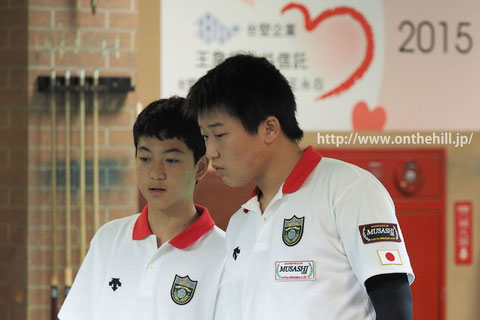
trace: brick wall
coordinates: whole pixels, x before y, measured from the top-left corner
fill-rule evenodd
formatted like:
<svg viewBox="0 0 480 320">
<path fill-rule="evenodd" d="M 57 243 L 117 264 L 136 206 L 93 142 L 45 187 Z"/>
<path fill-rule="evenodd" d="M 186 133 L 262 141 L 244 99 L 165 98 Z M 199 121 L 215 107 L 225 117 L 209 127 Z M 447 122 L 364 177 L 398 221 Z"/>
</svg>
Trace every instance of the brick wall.
<svg viewBox="0 0 480 320">
<path fill-rule="evenodd" d="M 0 4 L 0 319 L 26 319 L 27 296 L 27 181 L 27 74 L 27 7 L 24 1 L 2 0 Z"/>
<path fill-rule="evenodd" d="M 27 257 L 28 261 L 27 314 L 26 319 L 45 320 L 50 318 L 51 237 L 51 188 L 50 113 L 49 108 L 51 96 L 36 91 L 35 82 L 38 75 L 48 75 L 53 67 L 59 75 L 63 75 L 66 69 L 70 69 L 73 76 L 78 74 L 79 69 L 83 69 L 90 76 L 97 67 L 101 76 L 129 76 L 135 79 L 136 73 L 137 1 L 133 0 L 98 1 L 97 14 L 91 14 L 91 0 L 28 0 L 28 43 L 26 52 L 28 57 L 28 76 L 25 81 L 28 86 L 28 131 L 27 136 L 28 164 L 24 167 L 28 175 L 28 202 Z M 136 113 L 136 93 L 131 93 L 123 97 L 115 96 L 102 96 L 100 105 L 99 150 L 100 166 L 100 216 L 101 224 L 111 219 L 128 215 L 137 212 L 137 196 L 135 179 L 133 139 L 131 132 Z M 55 98 L 57 110 L 57 146 L 56 150 L 57 168 L 56 174 L 57 186 L 57 237 L 59 272 L 59 308 L 64 299 L 65 235 L 65 95 L 57 94 Z M 79 198 L 79 95 L 70 95 L 71 108 L 72 224 L 72 259 L 75 275 L 81 261 L 80 253 Z M 93 235 L 92 164 L 93 147 L 92 124 L 92 96 L 86 95 L 86 138 L 87 236 L 88 242 Z"/>
</svg>

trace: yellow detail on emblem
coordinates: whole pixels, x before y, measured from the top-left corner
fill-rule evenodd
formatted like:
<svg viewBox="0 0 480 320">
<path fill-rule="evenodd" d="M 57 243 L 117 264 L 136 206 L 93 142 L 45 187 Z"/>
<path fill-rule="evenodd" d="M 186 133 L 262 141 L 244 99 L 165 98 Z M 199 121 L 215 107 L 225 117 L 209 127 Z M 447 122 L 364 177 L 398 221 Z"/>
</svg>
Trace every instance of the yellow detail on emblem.
<svg viewBox="0 0 480 320">
<path fill-rule="evenodd" d="M 294 215 L 291 219 L 284 219 L 283 230 L 282 238 L 284 243 L 288 246 L 293 246 L 297 244 L 301 239 L 303 234 L 305 217 L 299 218 Z"/>
<path fill-rule="evenodd" d="M 184 305 L 191 301 L 193 297 L 198 281 L 194 281 L 190 279 L 188 275 L 184 277 L 179 277 L 181 276 L 176 275 L 171 289 L 171 297 L 174 302 L 179 305 Z"/>
</svg>

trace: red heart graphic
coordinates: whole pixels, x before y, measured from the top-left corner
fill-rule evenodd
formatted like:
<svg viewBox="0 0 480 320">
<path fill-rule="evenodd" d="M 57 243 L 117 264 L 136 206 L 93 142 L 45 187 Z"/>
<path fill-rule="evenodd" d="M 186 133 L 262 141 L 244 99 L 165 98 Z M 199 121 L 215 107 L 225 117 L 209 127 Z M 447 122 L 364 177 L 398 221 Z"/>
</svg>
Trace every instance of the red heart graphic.
<svg viewBox="0 0 480 320">
<path fill-rule="evenodd" d="M 338 95 L 349 88 L 358 80 L 362 77 L 370 65 L 373 58 L 374 47 L 373 34 L 370 24 L 368 22 L 361 13 L 354 9 L 349 7 L 339 7 L 329 10 L 324 11 L 313 20 L 312 21 L 308 10 L 304 5 L 295 3 L 290 3 L 281 10 L 281 14 L 282 14 L 291 9 L 298 9 L 303 13 L 305 21 L 305 27 L 307 31 L 311 31 L 317 27 L 321 22 L 331 17 L 341 15 L 349 15 L 360 24 L 366 36 L 367 42 L 367 46 L 364 59 L 358 68 L 344 81 L 328 92 L 318 97 L 317 100 L 323 99 L 333 95 Z"/>
<path fill-rule="evenodd" d="M 385 124 L 386 120 L 386 112 L 382 107 L 378 107 L 371 111 L 369 109 L 365 102 L 361 101 L 362 102 L 357 103 L 354 109 L 352 114 L 352 118 L 353 126 L 354 130 L 382 130 Z"/>
</svg>

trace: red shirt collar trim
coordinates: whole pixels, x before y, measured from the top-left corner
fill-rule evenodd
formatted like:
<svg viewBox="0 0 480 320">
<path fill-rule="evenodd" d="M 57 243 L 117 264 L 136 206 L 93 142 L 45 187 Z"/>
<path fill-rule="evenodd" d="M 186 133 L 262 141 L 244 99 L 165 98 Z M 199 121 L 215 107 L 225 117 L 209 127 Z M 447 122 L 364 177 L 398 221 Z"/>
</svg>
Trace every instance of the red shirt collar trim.
<svg viewBox="0 0 480 320">
<path fill-rule="evenodd" d="M 215 224 L 207 208 L 196 204 L 195 207 L 200 216 L 193 224 L 169 241 L 171 245 L 179 249 L 184 249 L 196 242 L 201 237 L 211 230 L 215 225 Z M 134 226 L 132 237 L 133 240 L 141 240 L 152 234 L 148 221 L 148 205 L 146 205 L 137 219 Z"/>
<path fill-rule="evenodd" d="M 322 159 L 322 155 L 314 150 L 312 146 L 308 146 L 305 150 L 301 158 L 287 178 L 282 188 L 282 193 L 286 194 L 296 192 L 300 188 L 311 173 L 317 165 Z M 256 186 L 249 198 L 249 200 L 256 196 L 261 190 Z M 247 209 L 242 210 L 246 213 L 248 213 Z"/>
<path fill-rule="evenodd" d="M 304 151 L 302 156 L 288 177 L 283 185 L 282 191 L 285 195 L 285 193 L 291 193 L 296 192 L 300 188 L 311 173 L 315 168 L 322 158 L 321 154 L 314 150 L 312 146 L 308 146 Z"/>
</svg>

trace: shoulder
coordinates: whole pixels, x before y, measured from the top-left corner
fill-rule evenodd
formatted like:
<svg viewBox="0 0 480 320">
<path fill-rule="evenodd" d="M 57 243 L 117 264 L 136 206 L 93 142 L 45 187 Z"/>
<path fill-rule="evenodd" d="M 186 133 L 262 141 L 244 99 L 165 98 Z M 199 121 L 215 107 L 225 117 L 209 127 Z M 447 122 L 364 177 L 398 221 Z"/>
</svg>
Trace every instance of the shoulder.
<svg viewBox="0 0 480 320">
<path fill-rule="evenodd" d="M 126 236 L 131 238 L 134 226 L 137 219 L 140 214 L 138 213 L 133 215 L 122 218 L 112 220 L 106 223 L 102 226 L 99 229 L 92 240 L 92 243 L 95 243 L 107 241 L 109 242 L 114 241 L 120 236 Z"/>
<path fill-rule="evenodd" d="M 378 187 L 384 187 L 376 177 L 368 171 L 357 166 L 340 160 L 323 157 L 322 159 L 315 169 L 312 178 L 315 183 L 325 184 L 340 187 L 338 188 L 344 189 L 357 184 L 372 184 Z"/>
</svg>

